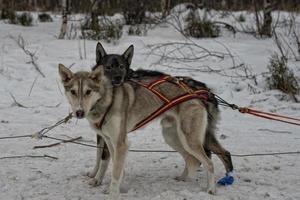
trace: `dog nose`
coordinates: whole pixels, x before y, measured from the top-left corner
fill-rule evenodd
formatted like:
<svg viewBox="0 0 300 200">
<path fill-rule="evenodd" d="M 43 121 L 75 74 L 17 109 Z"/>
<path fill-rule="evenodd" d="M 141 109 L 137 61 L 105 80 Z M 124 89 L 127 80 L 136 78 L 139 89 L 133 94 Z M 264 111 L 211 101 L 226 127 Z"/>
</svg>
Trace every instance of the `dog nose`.
<svg viewBox="0 0 300 200">
<path fill-rule="evenodd" d="M 77 118 L 80 119 L 82 119 L 84 116 L 84 111 L 82 110 L 77 110 L 79 111 L 75 111 L 77 112 L 75 113 Z"/>
<path fill-rule="evenodd" d="M 112 84 L 115 85 L 120 85 L 122 80 L 122 76 L 115 76 L 112 81 Z"/>
</svg>

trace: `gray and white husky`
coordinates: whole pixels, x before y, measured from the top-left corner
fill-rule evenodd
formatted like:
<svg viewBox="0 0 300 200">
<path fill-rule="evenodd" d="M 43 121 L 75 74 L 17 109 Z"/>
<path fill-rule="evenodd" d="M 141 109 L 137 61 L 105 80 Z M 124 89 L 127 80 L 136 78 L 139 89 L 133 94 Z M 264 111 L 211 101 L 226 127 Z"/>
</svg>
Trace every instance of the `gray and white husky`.
<svg viewBox="0 0 300 200">
<path fill-rule="evenodd" d="M 59 73 L 65 89 L 65 93 L 75 115 L 79 118 L 86 117 L 91 126 L 99 136 L 104 139 L 103 145 L 107 145 L 109 151 L 104 154 L 104 162 L 99 163 L 100 166 L 96 176 L 101 179 L 104 175 L 111 156 L 112 162 L 112 174 L 109 193 L 109 200 L 115 200 L 119 199 L 120 193 L 120 184 L 123 177 L 125 160 L 129 149 L 127 138 L 127 134 L 131 131 L 140 120 L 145 118 L 162 105 L 161 100 L 154 94 L 145 88 L 134 82 L 130 81 L 126 81 L 117 87 L 114 87 L 111 80 L 105 75 L 105 71 L 103 66 L 99 66 L 90 72 L 82 71 L 74 73 L 60 63 L 59 68 Z M 211 160 L 205 152 L 204 145 L 212 147 L 218 144 L 217 151 L 225 151 L 218 142 L 205 144 L 208 137 L 207 134 L 211 128 L 208 111 L 205 104 L 200 99 L 193 99 L 175 106 L 161 115 L 161 122 L 163 135 L 165 142 L 182 155 L 186 164 L 185 170 L 179 178 L 193 177 L 201 162 L 207 171 L 207 175 L 208 193 L 215 194 L 216 190 L 213 164 Z M 167 82 L 159 86 L 159 90 L 166 96 L 177 96 L 182 95 L 182 91 L 172 84 Z M 144 77 L 142 81 L 150 82 L 157 77 Z"/>
</svg>

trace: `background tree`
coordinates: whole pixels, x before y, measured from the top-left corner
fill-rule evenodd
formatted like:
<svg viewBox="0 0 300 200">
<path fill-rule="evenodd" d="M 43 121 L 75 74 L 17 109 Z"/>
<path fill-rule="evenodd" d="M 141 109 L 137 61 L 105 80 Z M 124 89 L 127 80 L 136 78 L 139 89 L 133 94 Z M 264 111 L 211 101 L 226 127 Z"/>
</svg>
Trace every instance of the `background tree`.
<svg viewBox="0 0 300 200">
<path fill-rule="evenodd" d="M 68 9 L 69 1 L 72 1 L 70 0 L 62 0 L 62 23 L 59 36 L 59 37 L 57 38 L 62 39 L 65 37 L 67 30 L 68 14 Z"/>
</svg>

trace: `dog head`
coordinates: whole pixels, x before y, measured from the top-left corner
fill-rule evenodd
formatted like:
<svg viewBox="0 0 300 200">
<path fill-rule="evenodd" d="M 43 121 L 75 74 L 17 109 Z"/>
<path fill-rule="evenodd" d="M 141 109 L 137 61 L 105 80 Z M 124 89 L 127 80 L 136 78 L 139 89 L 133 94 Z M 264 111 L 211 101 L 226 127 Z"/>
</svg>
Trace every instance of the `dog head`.
<svg viewBox="0 0 300 200">
<path fill-rule="evenodd" d="M 94 70 L 99 67 L 103 67 L 104 69 L 105 76 L 111 80 L 112 85 L 116 86 L 120 86 L 126 79 L 130 69 L 130 65 L 133 57 L 134 49 L 133 45 L 130 45 L 126 51 L 121 55 L 117 54 L 107 54 L 100 42 L 99 44 L 98 42 L 96 49 L 96 61 L 97 65 L 92 69 Z"/>
<path fill-rule="evenodd" d="M 103 68 L 99 67 L 91 72 L 81 71 L 74 73 L 63 65 L 59 63 L 59 73 L 62 82 L 65 89 L 65 94 L 71 106 L 74 115 L 79 119 L 86 117 L 92 109 L 95 104 L 103 98 L 105 92 L 103 87 L 103 83 L 107 81 L 110 85 L 110 81 L 104 76 Z"/>
</svg>

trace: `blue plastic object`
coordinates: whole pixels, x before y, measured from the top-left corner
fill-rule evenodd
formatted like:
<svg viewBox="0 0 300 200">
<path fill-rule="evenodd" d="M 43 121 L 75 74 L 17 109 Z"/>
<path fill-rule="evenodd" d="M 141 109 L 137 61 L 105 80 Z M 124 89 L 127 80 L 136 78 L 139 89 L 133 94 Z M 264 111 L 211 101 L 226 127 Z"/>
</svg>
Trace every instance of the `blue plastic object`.
<svg viewBox="0 0 300 200">
<path fill-rule="evenodd" d="M 227 173 L 225 177 L 221 178 L 217 183 L 220 185 L 226 186 L 227 185 L 232 185 L 234 181 L 234 179 L 233 172 L 228 172 L 230 173 Z"/>
</svg>

